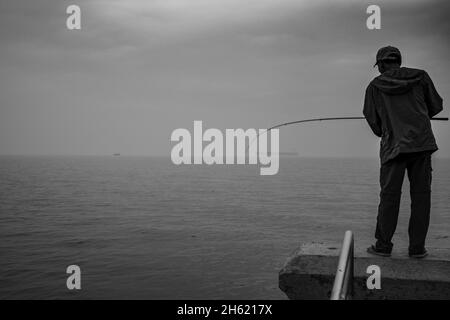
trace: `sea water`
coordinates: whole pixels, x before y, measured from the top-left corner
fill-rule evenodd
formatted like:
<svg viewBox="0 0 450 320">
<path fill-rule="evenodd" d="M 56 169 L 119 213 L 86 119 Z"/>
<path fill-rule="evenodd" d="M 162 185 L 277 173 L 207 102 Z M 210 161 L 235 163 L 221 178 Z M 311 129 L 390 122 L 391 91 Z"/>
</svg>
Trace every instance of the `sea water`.
<svg viewBox="0 0 450 320">
<path fill-rule="evenodd" d="M 320 159 L 293 157 L 280 158 L 280 172 L 274 176 L 259 176 L 257 166 L 232 165 L 228 166 L 176 166 L 166 157 L 90 157 L 0 157 L 0 298 L 72 299 L 286 299 L 278 287 L 278 273 L 289 254 L 303 242 L 330 241 L 340 244 L 346 229 L 355 232 L 356 245 L 369 245 L 373 239 L 379 194 L 378 178 L 379 164 L 378 159 Z M 432 248 L 448 248 L 450 224 L 450 159 L 433 159 L 433 204 L 428 246 Z M 405 178 L 400 218 L 394 241 L 396 248 L 407 247 L 407 226 L 409 215 L 408 182 Z M 81 268 L 81 290 L 68 291 L 66 268 L 74 264 Z"/>
</svg>

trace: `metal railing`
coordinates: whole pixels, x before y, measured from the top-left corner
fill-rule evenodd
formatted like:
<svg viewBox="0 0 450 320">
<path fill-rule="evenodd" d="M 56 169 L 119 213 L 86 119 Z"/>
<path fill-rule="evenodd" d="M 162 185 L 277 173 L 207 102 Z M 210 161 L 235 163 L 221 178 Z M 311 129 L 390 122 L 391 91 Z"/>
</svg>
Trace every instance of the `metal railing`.
<svg viewBox="0 0 450 320">
<path fill-rule="evenodd" d="M 353 292 L 353 283 L 354 261 L 354 239 L 352 231 L 346 231 L 340 254 L 339 261 L 337 269 L 333 287 L 330 300 L 348 300 L 352 298 Z"/>
</svg>

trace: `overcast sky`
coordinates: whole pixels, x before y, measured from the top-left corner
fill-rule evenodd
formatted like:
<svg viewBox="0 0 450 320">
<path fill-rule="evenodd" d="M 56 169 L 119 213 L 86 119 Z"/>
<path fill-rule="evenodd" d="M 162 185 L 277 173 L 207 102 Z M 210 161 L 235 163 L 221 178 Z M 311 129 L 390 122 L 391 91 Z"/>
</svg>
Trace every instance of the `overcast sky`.
<svg viewBox="0 0 450 320">
<path fill-rule="evenodd" d="M 449 116 L 447 103 L 450 99 L 450 0 L 400 1 L 204 0 L 74 0 L 0 1 L 0 154 L 97 154 L 170 155 L 171 148 L 170 135 L 175 128 L 192 128 L 194 120 L 203 120 L 205 128 L 266 128 L 278 123 L 312 117 L 343 116 L 361 116 L 365 87 L 377 73 L 373 66 L 376 52 L 380 46 L 395 45 L 403 52 L 405 65 L 427 69 L 444 101 L 444 111 L 440 116 Z M 283 128 L 280 133 L 281 151 L 297 151 L 304 156 L 378 156 L 378 141 L 364 121 L 343 121 L 318 123 Z M 433 123 L 440 150 L 436 156 L 450 157 L 450 125 L 446 123 Z M 77 3 L 82 9 L 82 31 L 66 30 L 66 6 Z M 382 11 L 382 30 L 371 31 L 366 28 L 366 9 L 369 4 L 379 4 Z"/>
</svg>

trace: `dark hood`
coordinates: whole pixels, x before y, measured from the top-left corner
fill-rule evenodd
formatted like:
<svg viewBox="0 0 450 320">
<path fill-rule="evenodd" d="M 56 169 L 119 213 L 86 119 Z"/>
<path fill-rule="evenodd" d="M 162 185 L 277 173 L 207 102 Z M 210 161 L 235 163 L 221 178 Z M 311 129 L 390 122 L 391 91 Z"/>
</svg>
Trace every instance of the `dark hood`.
<svg viewBox="0 0 450 320">
<path fill-rule="evenodd" d="M 415 69 L 403 67 L 395 69 L 393 69 L 385 72 L 379 76 L 375 78 L 372 82 L 373 85 L 383 92 L 387 94 L 402 94 L 408 92 L 415 85 L 419 83 L 422 79 L 424 75 L 424 71 L 419 69 Z"/>
</svg>

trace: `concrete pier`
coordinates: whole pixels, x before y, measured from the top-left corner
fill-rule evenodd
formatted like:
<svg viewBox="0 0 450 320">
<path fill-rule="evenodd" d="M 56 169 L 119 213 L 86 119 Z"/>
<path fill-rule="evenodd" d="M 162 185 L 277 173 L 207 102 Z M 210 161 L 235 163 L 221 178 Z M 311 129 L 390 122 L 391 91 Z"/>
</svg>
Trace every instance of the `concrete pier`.
<svg viewBox="0 0 450 320">
<path fill-rule="evenodd" d="M 450 299 L 450 249 L 429 249 L 429 256 L 424 259 L 412 259 L 407 256 L 407 250 L 401 250 L 402 254 L 394 252 L 391 258 L 373 256 L 365 252 L 366 248 L 355 246 L 354 271 L 353 287 L 354 291 L 353 299 L 387 299 L 391 300 L 406 299 Z M 290 256 L 279 274 L 279 288 L 291 299 L 329 299 L 333 285 L 338 262 L 341 244 L 321 243 L 311 243 L 303 245 Z M 371 275 L 366 272 L 369 265 L 377 265 L 381 271 L 381 289 L 368 289 L 366 284 L 367 278 Z"/>
</svg>

